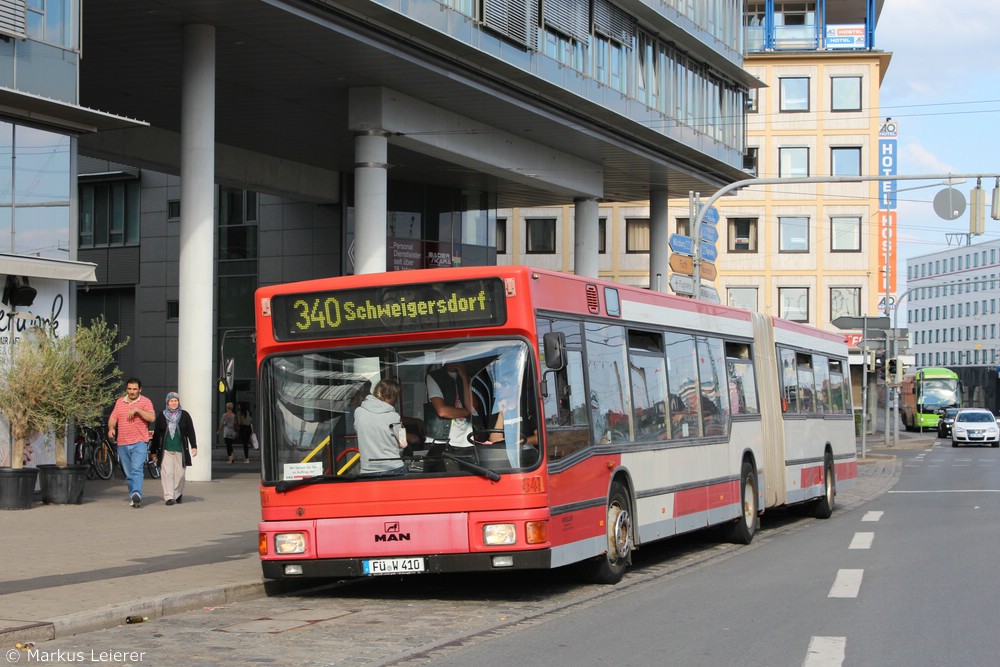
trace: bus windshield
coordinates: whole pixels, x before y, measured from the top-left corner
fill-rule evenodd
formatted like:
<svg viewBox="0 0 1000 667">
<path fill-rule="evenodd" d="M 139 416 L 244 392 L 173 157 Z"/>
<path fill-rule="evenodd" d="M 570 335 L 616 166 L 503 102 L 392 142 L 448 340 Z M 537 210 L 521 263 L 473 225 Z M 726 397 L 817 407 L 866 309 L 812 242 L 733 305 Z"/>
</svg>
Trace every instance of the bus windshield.
<svg viewBox="0 0 1000 667">
<path fill-rule="evenodd" d="M 921 386 L 922 407 L 926 411 L 934 411 L 940 409 L 959 405 L 958 392 L 958 381 L 954 379 L 931 379 L 922 381 Z"/>
<path fill-rule="evenodd" d="M 364 481 L 434 475 L 469 474 L 484 470 L 502 473 L 534 467 L 541 460 L 537 435 L 537 387 L 527 344 L 518 340 L 475 340 L 452 343 L 305 351 L 270 357 L 261 365 L 262 451 L 264 483 L 313 478 L 328 481 Z"/>
</svg>

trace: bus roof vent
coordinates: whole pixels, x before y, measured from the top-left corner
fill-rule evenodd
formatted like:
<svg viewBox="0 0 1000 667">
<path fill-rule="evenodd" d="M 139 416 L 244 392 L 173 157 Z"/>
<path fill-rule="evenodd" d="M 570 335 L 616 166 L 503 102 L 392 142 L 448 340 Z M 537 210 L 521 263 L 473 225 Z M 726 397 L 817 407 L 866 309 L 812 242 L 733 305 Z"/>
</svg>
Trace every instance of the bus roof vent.
<svg viewBox="0 0 1000 667">
<path fill-rule="evenodd" d="M 597 286 L 592 284 L 586 284 L 586 293 L 588 309 L 591 314 L 599 314 L 600 310 L 598 291 Z"/>
</svg>

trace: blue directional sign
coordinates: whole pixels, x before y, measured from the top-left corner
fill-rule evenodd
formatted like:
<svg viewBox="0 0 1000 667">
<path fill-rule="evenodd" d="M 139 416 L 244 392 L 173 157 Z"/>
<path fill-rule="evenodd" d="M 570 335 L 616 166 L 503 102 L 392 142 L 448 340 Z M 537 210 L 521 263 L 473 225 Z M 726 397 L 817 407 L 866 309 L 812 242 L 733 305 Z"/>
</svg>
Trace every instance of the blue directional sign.
<svg viewBox="0 0 1000 667">
<path fill-rule="evenodd" d="M 716 246 L 713 244 L 704 243 L 700 245 L 700 253 L 702 261 L 715 262 L 718 256 L 718 252 Z"/>
<path fill-rule="evenodd" d="M 693 239 L 690 237 L 674 233 L 670 235 L 668 242 L 669 247 L 672 251 L 688 255 L 693 256 L 694 250 Z"/>
<path fill-rule="evenodd" d="M 713 244 L 718 240 L 719 236 L 718 228 L 709 224 L 702 223 L 700 229 L 700 237 L 701 241 Z"/>
<path fill-rule="evenodd" d="M 715 225 L 718 223 L 720 218 L 718 210 L 714 207 L 709 207 L 705 212 L 702 221 L 711 225 Z"/>
</svg>

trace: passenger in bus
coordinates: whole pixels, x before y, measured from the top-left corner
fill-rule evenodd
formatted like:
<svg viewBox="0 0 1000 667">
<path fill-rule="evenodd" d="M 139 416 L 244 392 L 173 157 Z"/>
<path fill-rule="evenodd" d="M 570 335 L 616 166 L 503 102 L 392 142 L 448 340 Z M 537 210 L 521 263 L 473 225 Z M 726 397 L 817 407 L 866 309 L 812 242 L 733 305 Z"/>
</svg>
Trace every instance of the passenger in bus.
<svg viewBox="0 0 1000 667">
<path fill-rule="evenodd" d="M 429 404 L 425 405 L 425 424 L 428 439 L 438 442 L 448 442 L 453 448 L 473 447 L 468 438 L 472 431 L 470 420 L 473 406 L 472 393 L 467 370 L 463 362 L 449 362 L 439 369 L 429 372 L 426 378 L 426 385 Z"/>
<path fill-rule="evenodd" d="M 361 458 L 360 474 L 364 476 L 385 476 L 404 474 L 407 469 L 401 458 L 401 450 L 407 445 L 400 416 L 394 407 L 400 395 L 400 384 L 393 380 L 383 379 L 375 387 L 371 395 L 366 396 L 355 412 L 354 422 L 357 433 L 358 447 Z"/>
<path fill-rule="evenodd" d="M 538 447 L 537 422 L 522 403 L 519 393 L 519 384 L 508 375 L 497 375 L 495 383 L 494 404 L 490 414 L 489 428 L 493 430 L 488 435 L 489 442 L 504 442 L 507 451 L 507 455 L 512 467 L 520 467 L 527 464 L 522 459 L 521 447 L 525 445 Z"/>
<path fill-rule="evenodd" d="M 356 411 L 367 396 L 371 394 L 371 381 L 365 380 L 349 400 L 346 408 L 345 415 L 346 435 L 356 435 L 356 430 L 354 420 Z"/>
</svg>

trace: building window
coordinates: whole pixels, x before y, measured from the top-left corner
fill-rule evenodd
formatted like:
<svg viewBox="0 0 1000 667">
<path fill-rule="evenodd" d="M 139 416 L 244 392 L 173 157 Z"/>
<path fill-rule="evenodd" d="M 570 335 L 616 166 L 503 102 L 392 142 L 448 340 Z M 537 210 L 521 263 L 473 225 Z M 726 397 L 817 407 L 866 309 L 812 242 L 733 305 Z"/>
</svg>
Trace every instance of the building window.
<svg viewBox="0 0 1000 667">
<path fill-rule="evenodd" d="M 634 218 L 632 219 L 626 219 L 626 253 L 648 253 L 650 249 L 650 227 L 648 218 Z"/>
<path fill-rule="evenodd" d="M 689 218 L 686 217 L 682 218 L 677 218 L 675 227 L 677 235 L 686 236 L 690 236 L 690 222 Z"/>
<path fill-rule="evenodd" d="M 785 178 L 790 177 L 805 177 L 809 176 L 809 148 L 805 147 L 784 147 L 779 149 L 779 177 Z"/>
<path fill-rule="evenodd" d="M 757 293 L 757 288 L 753 287 L 729 287 L 727 290 L 727 305 L 745 308 L 756 311 L 758 310 Z"/>
<path fill-rule="evenodd" d="M 168 200 L 167 205 L 167 219 L 171 221 L 179 220 L 181 216 L 181 205 L 180 200 Z"/>
<path fill-rule="evenodd" d="M 89 182 L 79 184 L 79 248 L 117 247 L 137 244 L 140 239 L 140 189 L 138 180 L 132 179 L 112 182 Z"/>
<path fill-rule="evenodd" d="M 831 252 L 859 252 L 861 249 L 861 217 L 835 216 L 831 218 Z"/>
<path fill-rule="evenodd" d="M 751 176 L 756 177 L 758 170 L 758 147 L 747 147 L 746 151 L 743 156 L 743 170 L 750 174 Z"/>
<path fill-rule="evenodd" d="M 779 217 L 779 252 L 788 253 L 809 253 L 809 217 Z"/>
<path fill-rule="evenodd" d="M 746 109 L 747 113 L 758 113 L 758 101 L 759 97 L 757 88 L 750 88 L 747 93 L 746 102 Z"/>
<path fill-rule="evenodd" d="M 862 78 L 858 76 L 831 77 L 831 111 L 835 112 L 856 111 L 861 111 L 862 87 L 861 89 Z"/>
<path fill-rule="evenodd" d="M 779 108 L 781 112 L 805 112 L 809 111 L 809 77 L 783 77 L 779 79 Z"/>
<path fill-rule="evenodd" d="M 498 218 L 496 221 L 496 250 L 497 254 L 507 254 L 507 241 L 506 237 L 507 221 L 505 218 Z"/>
<path fill-rule="evenodd" d="M 526 254 L 554 254 L 556 250 L 556 218 L 534 218 L 526 220 Z"/>
<path fill-rule="evenodd" d="M 729 253 L 756 253 L 758 244 L 757 241 L 757 218 L 728 218 L 728 243 L 727 248 Z"/>
<path fill-rule="evenodd" d="M 598 254 L 606 254 L 606 236 L 607 238 L 606 225 L 607 219 L 602 217 L 598 221 Z"/>
<path fill-rule="evenodd" d="M 861 147 L 836 147 L 831 149 L 831 176 L 859 176 L 861 173 Z"/>
<path fill-rule="evenodd" d="M 830 289 L 830 317 L 831 321 L 843 316 L 857 317 L 861 315 L 861 288 L 855 287 L 835 287 Z"/>
<path fill-rule="evenodd" d="M 779 306 L 779 316 L 792 321 L 803 322 L 808 322 L 809 318 L 808 297 L 808 288 L 801 287 L 789 288 L 778 288 Z"/>
<path fill-rule="evenodd" d="M 175 321 L 179 319 L 179 301 L 175 300 L 168 300 L 166 303 L 166 319 L 169 320 Z"/>
</svg>

